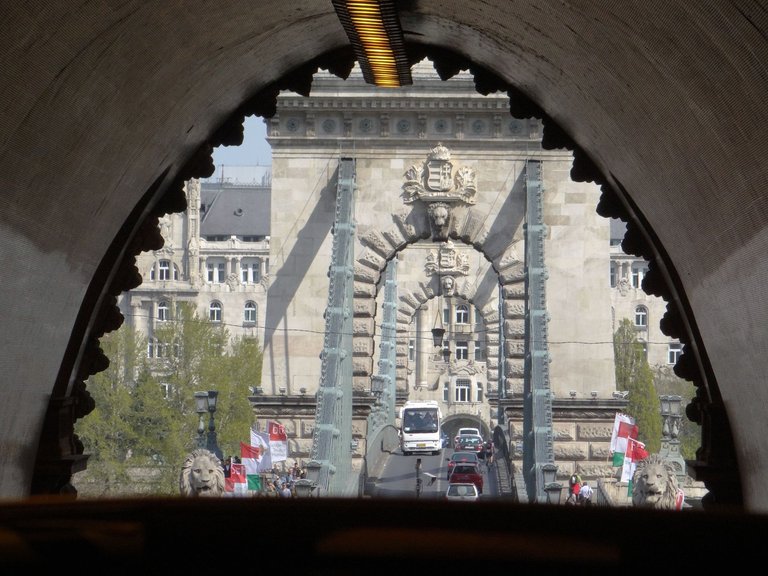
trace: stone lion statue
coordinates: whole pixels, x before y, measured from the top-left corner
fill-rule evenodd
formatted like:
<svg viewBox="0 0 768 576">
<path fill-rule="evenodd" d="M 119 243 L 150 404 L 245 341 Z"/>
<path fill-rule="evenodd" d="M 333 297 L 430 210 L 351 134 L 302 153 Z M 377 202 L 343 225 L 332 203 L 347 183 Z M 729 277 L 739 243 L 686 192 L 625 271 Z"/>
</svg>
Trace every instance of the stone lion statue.
<svg viewBox="0 0 768 576">
<path fill-rule="evenodd" d="M 223 467 L 218 457 L 207 449 L 197 449 L 188 455 L 182 466 L 179 485 L 181 496 L 222 496 L 225 491 L 225 480 Z"/>
<path fill-rule="evenodd" d="M 658 454 L 652 454 L 647 458 L 639 462 L 632 479 L 633 485 L 632 501 L 634 506 L 658 509 L 675 510 L 679 488 L 676 474 L 673 465 Z"/>
</svg>

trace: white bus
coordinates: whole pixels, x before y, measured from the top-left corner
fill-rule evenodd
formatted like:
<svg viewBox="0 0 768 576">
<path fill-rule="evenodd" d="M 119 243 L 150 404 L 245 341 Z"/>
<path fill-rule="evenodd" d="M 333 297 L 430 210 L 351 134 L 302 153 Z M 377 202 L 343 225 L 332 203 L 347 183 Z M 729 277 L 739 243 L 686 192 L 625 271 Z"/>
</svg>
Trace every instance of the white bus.
<svg viewBox="0 0 768 576">
<path fill-rule="evenodd" d="M 400 429 L 400 439 L 402 454 L 407 455 L 414 453 L 430 453 L 436 455 L 440 454 L 442 449 L 441 426 L 441 413 L 436 400 L 416 402 L 409 401 L 401 408 L 400 415 L 401 424 Z"/>
</svg>

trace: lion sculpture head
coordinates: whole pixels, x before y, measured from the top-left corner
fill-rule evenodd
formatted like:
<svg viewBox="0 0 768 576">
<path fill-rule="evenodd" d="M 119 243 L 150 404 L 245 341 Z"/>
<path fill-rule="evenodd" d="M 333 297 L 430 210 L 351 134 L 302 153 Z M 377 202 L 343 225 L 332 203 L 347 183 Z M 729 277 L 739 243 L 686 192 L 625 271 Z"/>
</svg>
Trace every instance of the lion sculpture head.
<svg viewBox="0 0 768 576">
<path fill-rule="evenodd" d="M 205 449 L 197 449 L 188 455 L 182 467 L 180 478 L 180 493 L 184 496 L 222 496 L 225 491 L 225 480 L 223 468 L 220 460 L 215 454 Z"/>
<path fill-rule="evenodd" d="M 652 454 L 647 458 L 639 462 L 633 476 L 632 502 L 634 506 L 661 509 L 676 510 L 676 499 L 679 489 L 677 478 L 673 465 L 658 454 Z"/>
</svg>

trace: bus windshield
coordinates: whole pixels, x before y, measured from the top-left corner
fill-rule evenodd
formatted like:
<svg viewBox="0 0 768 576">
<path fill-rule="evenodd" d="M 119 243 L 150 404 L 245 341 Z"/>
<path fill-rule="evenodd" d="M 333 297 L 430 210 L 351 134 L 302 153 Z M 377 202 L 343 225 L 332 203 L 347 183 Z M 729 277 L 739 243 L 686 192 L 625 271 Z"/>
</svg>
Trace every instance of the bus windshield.
<svg viewBox="0 0 768 576">
<path fill-rule="evenodd" d="M 411 409 L 405 408 L 403 415 L 403 431 L 409 433 L 423 433 L 434 432 L 438 430 L 438 412 L 437 408 L 425 408 Z"/>
</svg>

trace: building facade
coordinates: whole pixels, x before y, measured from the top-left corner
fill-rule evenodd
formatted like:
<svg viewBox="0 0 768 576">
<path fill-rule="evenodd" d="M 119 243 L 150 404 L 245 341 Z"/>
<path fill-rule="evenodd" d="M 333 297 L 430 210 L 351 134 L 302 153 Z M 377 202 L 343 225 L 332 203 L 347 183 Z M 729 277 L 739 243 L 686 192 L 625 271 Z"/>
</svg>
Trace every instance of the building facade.
<svg viewBox="0 0 768 576">
<path fill-rule="evenodd" d="M 609 444 L 614 414 L 627 403 L 615 386 L 612 336 L 621 318 L 631 318 L 652 364 L 673 364 L 676 343 L 661 334 L 658 325 L 665 303 L 639 289 L 646 263 L 623 253 L 614 238 L 621 238 L 620 225 L 595 214 L 600 188 L 570 180 L 572 153 L 542 150 L 540 121 L 512 119 L 507 94 L 478 95 L 469 73 L 442 82 L 427 62 L 414 68 L 414 86 L 395 92 L 373 88 L 355 70 L 347 81 L 323 72 L 316 74 L 310 98 L 287 92 L 279 95 L 277 112 L 267 123 L 274 164 L 257 183 L 189 182 L 187 211 L 163 221 L 164 248 L 139 257 L 144 283 L 120 299 L 127 321 L 150 338 L 149 355 L 163 355 L 162 343 L 153 341 L 154 326 L 171 318 L 176 302 L 193 301 L 200 315 L 225 324 L 233 336 L 257 336 L 264 346 L 262 385 L 251 398 L 258 423 L 279 418 L 288 432 L 290 453 L 302 459 L 309 456 L 316 413 L 315 395 L 320 382 L 335 199 L 335 171 L 342 156 L 356 159 L 356 225 L 354 289 L 354 434 L 356 457 L 366 454 L 367 416 L 375 402 L 370 385 L 378 362 L 384 271 L 388 261 L 398 258 L 396 383 L 398 400 L 438 400 L 449 429 L 475 424 L 486 434 L 499 423 L 507 429 L 518 465 L 521 457 L 525 363 L 525 212 L 529 162 L 541 163 L 547 278 L 549 384 L 553 399 L 554 452 L 561 478 L 576 470 L 588 479 L 611 475 Z M 446 331 L 439 343 L 432 336 L 436 326 Z"/>
</svg>

